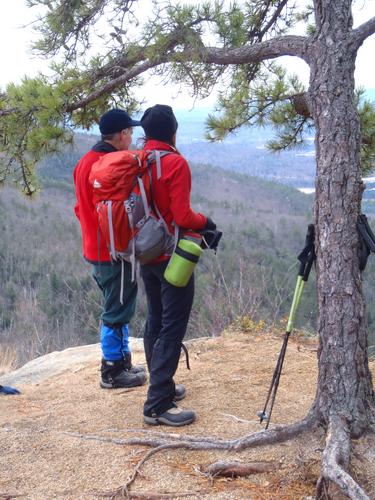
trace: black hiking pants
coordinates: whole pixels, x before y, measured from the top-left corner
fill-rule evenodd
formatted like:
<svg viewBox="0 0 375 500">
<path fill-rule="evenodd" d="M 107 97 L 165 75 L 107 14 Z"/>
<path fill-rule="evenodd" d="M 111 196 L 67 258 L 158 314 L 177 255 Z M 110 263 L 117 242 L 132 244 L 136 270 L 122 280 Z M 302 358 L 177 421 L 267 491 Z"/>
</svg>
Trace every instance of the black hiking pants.
<svg viewBox="0 0 375 500">
<path fill-rule="evenodd" d="M 176 287 L 168 283 L 163 276 L 168 262 L 141 266 L 141 274 L 145 288 L 148 306 L 148 313 L 144 336 L 144 345 L 147 364 L 150 375 L 150 379 L 147 397 L 144 407 L 144 414 L 148 416 L 154 414 L 158 415 L 173 407 L 173 401 L 175 393 L 175 386 L 173 378 L 178 366 L 181 350 L 181 344 L 185 334 L 193 302 L 194 292 L 194 276 L 192 276 L 187 286 L 182 288 Z"/>
</svg>

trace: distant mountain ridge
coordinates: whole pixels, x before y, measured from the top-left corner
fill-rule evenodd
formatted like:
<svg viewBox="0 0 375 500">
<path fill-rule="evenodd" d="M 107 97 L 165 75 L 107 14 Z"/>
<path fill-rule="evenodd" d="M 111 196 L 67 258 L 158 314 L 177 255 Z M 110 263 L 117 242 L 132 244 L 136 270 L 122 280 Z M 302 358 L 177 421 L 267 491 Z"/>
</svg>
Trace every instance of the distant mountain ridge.
<svg viewBox="0 0 375 500">
<path fill-rule="evenodd" d="M 209 108 L 204 108 L 198 106 L 190 110 L 174 109 L 179 124 L 177 136 L 177 146 L 190 163 L 209 165 L 215 166 L 287 185 L 308 193 L 312 193 L 314 188 L 316 167 L 314 141 L 313 137 L 308 138 L 302 147 L 274 154 L 266 149 L 266 142 L 275 136 L 275 131 L 270 127 L 243 127 L 220 142 L 210 143 L 205 138 L 205 123 L 208 115 L 214 111 Z M 366 190 L 364 196 L 364 205 L 367 212 L 375 212 L 375 207 L 372 202 L 375 198 L 375 178 L 369 177 L 366 181 Z M 143 130 L 139 127 L 134 127 L 134 143 L 143 136 Z M 366 90 L 366 98 L 375 101 L 375 88 Z"/>
</svg>

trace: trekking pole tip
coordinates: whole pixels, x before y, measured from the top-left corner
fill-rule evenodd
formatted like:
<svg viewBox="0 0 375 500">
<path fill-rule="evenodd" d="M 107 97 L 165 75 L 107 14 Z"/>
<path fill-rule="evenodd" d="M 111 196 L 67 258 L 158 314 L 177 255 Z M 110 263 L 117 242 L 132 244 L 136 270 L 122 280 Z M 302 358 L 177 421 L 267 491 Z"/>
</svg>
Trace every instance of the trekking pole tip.
<svg viewBox="0 0 375 500">
<path fill-rule="evenodd" d="M 266 412 L 261 410 L 259 412 L 258 410 L 256 414 L 260 419 L 260 423 L 264 422 L 262 421 L 266 421 L 268 420 L 268 416 Z"/>
</svg>

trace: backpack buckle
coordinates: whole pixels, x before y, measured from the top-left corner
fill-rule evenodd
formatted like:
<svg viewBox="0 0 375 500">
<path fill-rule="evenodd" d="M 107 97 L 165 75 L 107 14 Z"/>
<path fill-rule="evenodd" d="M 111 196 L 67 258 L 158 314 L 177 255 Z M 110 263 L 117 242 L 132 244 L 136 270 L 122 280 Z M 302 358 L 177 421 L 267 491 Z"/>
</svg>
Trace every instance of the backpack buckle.
<svg viewBox="0 0 375 500">
<path fill-rule="evenodd" d="M 127 213 L 131 213 L 132 211 L 132 205 L 131 200 L 127 200 L 124 202 L 125 210 Z M 134 206 L 134 203 L 133 204 Z"/>
</svg>

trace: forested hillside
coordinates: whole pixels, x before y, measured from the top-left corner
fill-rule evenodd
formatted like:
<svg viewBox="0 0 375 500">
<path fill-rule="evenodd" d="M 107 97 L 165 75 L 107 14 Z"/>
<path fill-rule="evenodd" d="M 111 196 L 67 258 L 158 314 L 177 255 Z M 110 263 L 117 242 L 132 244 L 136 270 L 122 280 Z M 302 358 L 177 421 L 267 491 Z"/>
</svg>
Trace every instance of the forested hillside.
<svg viewBox="0 0 375 500">
<path fill-rule="evenodd" d="M 100 309 L 100 295 L 91 276 L 90 266 L 81 258 L 79 225 L 73 214 L 74 196 L 71 173 L 77 159 L 96 138 L 82 135 L 74 148 L 47 160 L 38 170 L 43 188 L 35 200 L 26 200 L 10 186 L 0 191 L 0 215 L 2 236 L 0 247 L 0 337 L 2 362 L 15 366 L 44 353 L 70 346 L 98 341 L 98 320 Z M 227 324 L 245 316 L 248 322 L 263 320 L 268 324 L 278 321 L 288 313 L 298 267 L 296 256 L 302 248 L 307 225 L 311 220 L 312 198 L 286 186 L 196 163 L 193 167 L 193 207 L 211 216 L 225 233 L 216 256 L 210 251 L 205 252 L 196 274 L 197 287 L 194 310 L 191 318 L 188 335 L 192 337 L 219 335 Z M 297 322 L 300 327 L 313 334 L 315 323 L 315 306 L 314 277 L 312 276 L 301 304 Z M 375 301 L 375 269 L 371 262 L 365 272 L 370 324 L 374 321 L 373 305 Z M 142 335 L 145 307 L 142 290 L 132 328 L 132 335 Z"/>
</svg>

